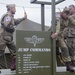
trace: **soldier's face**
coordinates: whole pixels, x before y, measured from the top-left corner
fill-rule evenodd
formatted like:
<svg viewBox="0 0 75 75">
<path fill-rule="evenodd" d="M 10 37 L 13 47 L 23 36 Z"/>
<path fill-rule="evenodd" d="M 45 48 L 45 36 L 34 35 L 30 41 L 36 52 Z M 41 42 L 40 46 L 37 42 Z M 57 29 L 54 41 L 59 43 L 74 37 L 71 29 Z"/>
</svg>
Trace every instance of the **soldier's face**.
<svg viewBox="0 0 75 75">
<path fill-rule="evenodd" d="M 66 21 L 68 19 L 68 15 L 65 15 L 67 14 L 63 12 L 61 15 L 61 17 L 65 19 Z"/>
<path fill-rule="evenodd" d="M 11 8 L 11 13 L 14 14 L 15 14 L 16 10 L 16 8 L 14 7 Z"/>
<path fill-rule="evenodd" d="M 70 13 L 71 14 L 73 14 L 75 12 L 75 8 L 72 6 L 69 7 Z"/>
</svg>

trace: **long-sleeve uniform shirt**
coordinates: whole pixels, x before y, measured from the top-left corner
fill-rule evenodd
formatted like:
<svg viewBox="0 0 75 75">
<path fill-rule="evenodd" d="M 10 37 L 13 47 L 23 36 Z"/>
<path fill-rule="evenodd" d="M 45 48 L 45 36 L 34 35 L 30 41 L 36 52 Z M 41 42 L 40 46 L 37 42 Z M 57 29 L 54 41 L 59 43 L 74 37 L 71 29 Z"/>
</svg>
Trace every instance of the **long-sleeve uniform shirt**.
<svg viewBox="0 0 75 75">
<path fill-rule="evenodd" d="M 16 48 L 13 42 L 13 33 L 15 30 L 14 26 L 16 26 L 21 22 L 24 20 L 25 20 L 25 18 L 15 19 L 14 20 L 14 16 L 9 13 L 11 12 L 7 12 L 7 13 L 3 15 L 1 21 L 1 25 L 2 31 L 0 35 L 0 55 L 3 53 L 6 47 L 6 45 L 9 49 L 12 56 L 14 56 L 16 52 Z"/>
<path fill-rule="evenodd" d="M 56 29 L 56 33 L 60 34 L 61 35 L 64 29 L 64 28 L 68 27 L 69 20 L 65 20 L 61 18 L 60 17 L 59 21 L 57 21 Z"/>
</svg>

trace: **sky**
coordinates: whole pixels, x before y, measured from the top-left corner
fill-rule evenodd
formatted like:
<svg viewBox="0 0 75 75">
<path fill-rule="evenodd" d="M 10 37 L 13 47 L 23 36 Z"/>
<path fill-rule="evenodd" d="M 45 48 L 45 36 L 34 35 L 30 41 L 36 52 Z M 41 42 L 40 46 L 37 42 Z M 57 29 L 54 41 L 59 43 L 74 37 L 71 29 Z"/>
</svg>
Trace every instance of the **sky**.
<svg viewBox="0 0 75 75">
<path fill-rule="evenodd" d="M 24 10 L 25 8 L 25 10 L 27 14 L 27 18 L 33 21 L 41 24 L 41 9 L 39 4 L 31 4 L 30 1 L 32 0 L 0 0 L 0 19 L 2 15 L 7 12 L 6 8 L 6 4 L 16 4 L 16 11 L 15 18 L 19 18 L 24 16 Z M 46 5 L 45 8 L 45 25 L 50 26 L 51 24 L 51 5 Z M 57 11 L 58 13 L 60 8 L 61 12 L 65 6 L 68 6 L 72 4 L 75 4 L 75 1 L 73 0 L 67 0 L 57 5 L 56 6 L 56 13 Z M 51 0 L 37 0 L 40 1 L 44 1 L 51 2 Z M 57 1 L 58 0 L 56 0 L 56 1 Z M 23 8 L 24 6 L 24 9 Z M 58 8 L 59 8 L 59 9 L 58 9 Z"/>
</svg>

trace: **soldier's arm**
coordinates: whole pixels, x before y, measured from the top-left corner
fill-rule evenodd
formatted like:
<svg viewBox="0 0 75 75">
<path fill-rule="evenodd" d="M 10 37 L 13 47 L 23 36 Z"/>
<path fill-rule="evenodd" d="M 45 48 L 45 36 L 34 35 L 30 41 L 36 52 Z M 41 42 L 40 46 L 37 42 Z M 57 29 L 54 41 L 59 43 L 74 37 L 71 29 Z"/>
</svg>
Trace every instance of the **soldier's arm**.
<svg viewBox="0 0 75 75">
<path fill-rule="evenodd" d="M 26 19 L 24 18 L 20 18 L 18 19 L 14 19 L 15 23 L 15 25 L 17 25 Z"/>
<path fill-rule="evenodd" d="M 23 18 L 15 19 L 14 19 L 15 21 L 15 25 L 17 25 L 23 21 L 27 19 L 27 14 L 25 13 Z"/>
<path fill-rule="evenodd" d="M 2 22 L 4 26 L 5 27 L 9 27 L 11 23 L 11 18 L 8 14 L 6 17 L 5 15 L 3 22 Z"/>
<path fill-rule="evenodd" d="M 73 16 L 69 16 L 69 20 L 74 26 L 75 24 L 75 15 Z"/>
<path fill-rule="evenodd" d="M 56 33 L 58 33 L 59 35 L 60 29 L 60 21 L 61 20 L 57 21 L 56 29 Z"/>
<path fill-rule="evenodd" d="M 51 35 L 52 38 L 56 38 L 58 35 L 60 31 L 60 21 L 58 21 L 56 27 L 56 32 Z"/>
</svg>

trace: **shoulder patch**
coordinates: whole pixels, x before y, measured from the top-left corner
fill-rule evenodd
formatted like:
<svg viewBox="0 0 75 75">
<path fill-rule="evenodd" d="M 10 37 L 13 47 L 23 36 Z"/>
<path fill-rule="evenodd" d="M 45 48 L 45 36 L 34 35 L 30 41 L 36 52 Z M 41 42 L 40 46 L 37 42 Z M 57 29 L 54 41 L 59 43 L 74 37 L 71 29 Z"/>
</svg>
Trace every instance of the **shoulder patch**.
<svg viewBox="0 0 75 75">
<path fill-rule="evenodd" d="M 10 16 L 6 16 L 5 19 L 7 21 L 11 21 L 11 17 Z"/>
</svg>

